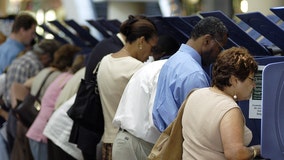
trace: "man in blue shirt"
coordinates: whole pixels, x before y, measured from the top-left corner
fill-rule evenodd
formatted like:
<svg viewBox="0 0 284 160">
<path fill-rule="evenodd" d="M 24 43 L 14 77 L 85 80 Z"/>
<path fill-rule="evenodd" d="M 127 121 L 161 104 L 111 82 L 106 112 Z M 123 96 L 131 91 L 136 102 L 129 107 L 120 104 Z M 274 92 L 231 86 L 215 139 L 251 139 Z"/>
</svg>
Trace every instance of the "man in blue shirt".
<svg viewBox="0 0 284 160">
<path fill-rule="evenodd" d="M 191 33 L 191 37 L 186 44 L 182 44 L 178 51 L 162 66 L 157 85 L 157 90 L 153 108 L 153 118 L 155 126 L 162 132 L 175 118 L 182 103 L 190 91 L 195 88 L 209 87 L 210 83 L 210 78 L 203 68 L 203 66 L 209 66 L 216 58 L 227 42 L 228 35 L 228 31 L 226 27 L 218 18 L 212 17 L 206 17 L 193 27 L 194 28 Z M 203 100 L 207 100 L 205 96 Z"/>
<path fill-rule="evenodd" d="M 37 22 L 33 16 L 27 13 L 22 13 L 18 15 L 17 15 L 13 23 L 11 33 L 9 37 L 4 43 L 0 45 L 0 74 L 2 74 L 5 70 L 12 62 L 17 56 L 19 53 L 25 49 L 25 47 L 30 45 L 32 41 L 35 37 L 35 30 L 37 23 Z"/>
</svg>

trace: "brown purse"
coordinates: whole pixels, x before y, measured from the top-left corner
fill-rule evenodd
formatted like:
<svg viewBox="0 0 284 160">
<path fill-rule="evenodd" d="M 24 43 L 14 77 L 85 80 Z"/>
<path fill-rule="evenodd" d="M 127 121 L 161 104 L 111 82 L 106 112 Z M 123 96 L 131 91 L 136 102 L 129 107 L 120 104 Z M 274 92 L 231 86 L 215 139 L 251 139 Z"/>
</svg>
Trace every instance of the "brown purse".
<svg viewBox="0 0 284 160">
<path fill-rule="evenodd" d="M 12 88 L 11 95 L 13 92 L 15 98 L 12 99 L 11 103 L 15 105 L 15 106 L 13 110 L 17 115 L 17 116 L 22 123 L 27 127 L 29 128 L 33 122 L 37 115 L 41 107 L 41 103 L 39 99 L 39 95 L 41 90 L 49 76 L 54 71 L 50 71 L 45 78 L 42 83 L 39 89 L 36 94 L 37 95 L 32 95 L 28 89 L 28 91 L 24 91 L 23 87 L 25 87 L 24 85 L 20 84 L 13 84 L 11 90 Z M 22 90 L 20 93 L 19 90 Z M 24 99 L 21 98 L 24 97 Z"/>
<path fill-rule="evenodd" d="M 181 160 L 182 158 L 182 153 L 183 149 L 182 144 L 184 140 L 183 138 L 182 131 L 182 123 L 181 125 L 183 113 L 185 105 L 186 105 L 187 99 L 189 96 L 195 89 L 193 89 L 182 104 L 178 112 L 177 116 L 171 124 L 163 131 L 153 147 L 147 159 L 150 160 Z"/>
</svg>

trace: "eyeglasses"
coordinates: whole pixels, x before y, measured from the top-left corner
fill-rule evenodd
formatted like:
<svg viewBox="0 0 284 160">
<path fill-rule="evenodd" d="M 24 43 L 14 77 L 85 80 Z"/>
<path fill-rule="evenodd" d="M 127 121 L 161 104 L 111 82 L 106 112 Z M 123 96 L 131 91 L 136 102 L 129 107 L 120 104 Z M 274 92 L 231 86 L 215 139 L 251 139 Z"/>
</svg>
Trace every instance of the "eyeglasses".
<svg viewBox="0 0 284 160">
<path fill-rule="evenodd" d="M 251 77 L 248 77 L 251 81 L 255 83 L 256 81 L 256 79 Z"/>
<path fill-rule="evenodd" d="M 214 39 L 217 44 L 219 45 L 220 51 L 221 51 L 225 50 L 221 44 L 215 39 Z"/>
</svg>

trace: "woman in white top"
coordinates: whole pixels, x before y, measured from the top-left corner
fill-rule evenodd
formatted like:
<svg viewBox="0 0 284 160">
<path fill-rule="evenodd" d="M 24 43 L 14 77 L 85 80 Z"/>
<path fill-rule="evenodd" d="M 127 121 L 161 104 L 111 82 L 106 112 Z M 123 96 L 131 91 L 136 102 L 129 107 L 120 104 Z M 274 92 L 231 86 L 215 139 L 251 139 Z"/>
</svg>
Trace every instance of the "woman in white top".
<svg viewBox="0 0 284 160">
<path fill-rule="evenodd" d="M 125 87 L 132 76 L 135 72 L 143 66 L 143 62 L 147 60 L 151 53 L 152 47 L 156 45 L 158 39 L 157 30 L 153 22 L 150 21 L 147 17 L 141 16 L 134 16 L 130 15 L 126 21 L 121 24 L 120 32 L 124 34 L 126 38 L 126 43 L 122 49 L 115 53 L 111 53 L 107 55 L 102 59 L 98 70 L 97 79 L 98 85 L 102 106 L 104 118 L 104 133 L 102 139 L 103 144 L 102 149 L 102 159 L 110 160 L 112 157 L 112 144 L 117 134 L 119 128 L 113 126 L 112 121 L 116 112 L 118 105 Z"/>
<path fill-rule="evenodd" d="M 257 63 L 245 48 L 237 47 L 233 47 L 222 52 L 218 57 L 212 71 L 212 87 L 199 89 L 195 91 L 188 97 L 182 119 L 182 131 L 184 140 L 183 145 L 183 152 L 182 159 L 191 159 L 206 160 L 211 159 L 226 160 L 224 159 L 247 160 L 252 159 L 260 154 L 260 146 L 258 145 L 247 147 L 252 139 L 252 134 L 245 124 L 245 119 L 241 110 L 236 101 L 247 100 L 250 98 L 253 88 L 255 87 L 254 76 L 257 70 Z"/>
</svg>

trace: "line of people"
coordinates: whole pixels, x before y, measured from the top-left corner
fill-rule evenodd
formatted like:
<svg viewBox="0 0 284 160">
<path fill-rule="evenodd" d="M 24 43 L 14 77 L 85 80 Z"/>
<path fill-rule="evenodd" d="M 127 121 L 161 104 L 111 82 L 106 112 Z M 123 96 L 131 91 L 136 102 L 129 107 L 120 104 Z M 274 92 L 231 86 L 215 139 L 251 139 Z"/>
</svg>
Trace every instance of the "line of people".
<svg viewBox="0 0 284 160">
<path fill-rule="evenodd" d="M 61 44 L 55 40 L 44 39 L 37 43 L 33 44 L 35 36 L 35 28 L 37 24 L 35 18 L 28 13 L 21 13 L 15 17 L 11 34 L 4 43 L 0 46 L 1 50 L 0 53 L 1 71 L 5 78 L 1 85 L 4 86 L 3 93 L 1 93 L 1 97 L 2 101 L 0 110 L 1 116 L 7 122 L 1 123 L 1 129 L 0 142 L 1 150 L 0 159 L 6 160 L 11 159 L 47 159 L 47 138 L 42 134 L 46 123 L 54 110 L 54 105 L 59 94 L 62 89 L 72 76 L 76 72 L 85 65 L 85 56 L 79 53 L 81 48 L 71 44 Z M 11 93 L 10 87 L 15 83 L 21 84 L 28 89 L 31 94 L 35 95 L 38 91 L 46 76 L 46 80 L 39 93 L 39 99 L 41 103 L 41 109 L 35 120 L 31 127 L 28 127 L 23 124 L 14 110 L 14 107 L 17 107 L 17 103 L 11 103 L 18 94 L 21 91 L 16 89 Z"/>
<path fill-rule="evenodd" d="M 181 104 L 187 101 L 182 121 L 183 129 L 183 159 L 228 159 L 232 158 L 241 159 L 250 159 L 260 155 L 260 146 L 258 145 L 248 147 L 252 134 L 246 126 L 241 110 L 236 102 L 240 100 L 247 100 L 255 86 L 253 79 L 257 66 L 253 58 L 245 48 L 235 47 L 223 51 L 228 39 L 228 32 L 226 26 L 216 17 L 207 17 L 203 19 L 195 26 L 187 42 L 180 44 L 171 37 L 160 35 L 154 23 L 145 16 L 138 15 L 134 16 L 130 15 L 122 24 L 119 33 L 98 43 L 89 55 L 85 66 L 84 56 L 78 56 L 79 48 L 70 44 L 62 45 L 54 40 L 43 40 L 22 56 L 17 58 L 9 64 L 6 70 L 5 92 L 2 97 L 7 113 L 0 109 L 1 116 L 8 121 L 1 127 L 2 133 L 0 137 L 1 160 L 16 159 L 54 160 L 58 159 L 115 160 L 145 160 L 159 136 L 175 118 Z M 90 78 L 98 62 L 100 62 L 97 79 L 103 110 L 105 130 L 100 143 L 94 145 L 87 135 L 86 129 L 73 122 L 66 112 L 74 102 L 80 80 Z M 32 126 L 28 128 L 22 124 L 11 108 L 10 86 L 15 82 L 22 83 L 35 95 L 44 78 L 51 71 L 53 71 L 40 93 L 41 109 Z M 69 138 L 75 129 L 80 131 L 80 145 L 69 142 Z M 31 20 L 31 29 L 26 32 L 33 36 L 36 23 Z M 211 76 L 203 67 L 207 67 L 214 63 Z M 146 62 L 151 54 L 156 62 Z M 0 51 L 0 63 L 6 53 Z M 202 88 L 195 91 L 186 99 L 189 92 L 197 88 Z M 27 76 L 20 79 L 20 75 Z"/>
</svg>

